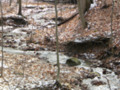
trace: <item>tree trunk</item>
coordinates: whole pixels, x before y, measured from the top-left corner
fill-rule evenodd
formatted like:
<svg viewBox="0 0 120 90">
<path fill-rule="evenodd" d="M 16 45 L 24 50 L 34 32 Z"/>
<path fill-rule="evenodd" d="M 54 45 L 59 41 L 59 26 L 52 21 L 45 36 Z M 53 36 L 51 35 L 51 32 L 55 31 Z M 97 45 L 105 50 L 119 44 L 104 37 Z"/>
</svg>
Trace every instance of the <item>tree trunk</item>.
<svg viewBox="0 0 120 90">
<path fill-rule="evenodd" d="M 22 15 L 22 0 L 18 0 L 19 7 L 18 14 L 18 15 Z"/>
<path fill-rule="evenodd" d="M 0 1 L 0 9 L 1 17 L 1 21 L 2 33 L 1 39 L 2 45 L 2 56 L 1 60 L 2 58 L 1 65 L 1 77 L 3 77 L 3 64 L 4 58 L 3 45 L 4 47 L 3 40 L 3 13 L 2 4 L 1 0 Z"/>
<path fill-rule="evenodd" d="M 78 2 L 78 9 L 81 21 L 83 28 L 86 28 L 87 26 L 86 19 L 85 21 L 84 14 L 84 10 L 85 6 L 83 5 L 86 5 L 82 3 L 86 3 L 86 0 L 85 1 L 81 0 L 78 0 L 77 4 Z"/>
<path fill-rule="evenodd" d="M 113 48 L 113 38 L 114 40 L 113 33 L 113 16 L 114 12 L 113 14 L 114 10 L 114 2 L 115 4 L 114 0 L 112 0 L 112 7 L 111 20 L 111 37 L 109 45 L 109 48 L 112 48 L 112 55 L 114 52 L 112 46 Z"/>
<path fill-rule="evenodd" d="M 58 15 L 57 6 L 58 0 L 55 0 L 55 11 L 56 17 L 55 21 L 56 25 L 56 46 L 57 52 L 56 50 L 57 60 L 57 65 L 58 69 L 57 73 L 57 77 L 56 81 L 59 82 L 59 78 L 60 70 L 59 57 L 59 45 L 58 32 L 58 28 L 57 21 Z"/>
<path fill-rule="evenodd" d="M 10 0 L 9 5 L 10 6 L 11 6 L 12 0 Z"/>
<path fill-rule="evenodd" d="M 93 3 L 93 0 L 77 0 L 78 5 L 78 9 L 80 17 L 82 24 L 83 28 L 86 28 L 87 27 L 87 23 L 84 17 L 85 12 L 89 10 L 91 3 Z"/>
</svg>

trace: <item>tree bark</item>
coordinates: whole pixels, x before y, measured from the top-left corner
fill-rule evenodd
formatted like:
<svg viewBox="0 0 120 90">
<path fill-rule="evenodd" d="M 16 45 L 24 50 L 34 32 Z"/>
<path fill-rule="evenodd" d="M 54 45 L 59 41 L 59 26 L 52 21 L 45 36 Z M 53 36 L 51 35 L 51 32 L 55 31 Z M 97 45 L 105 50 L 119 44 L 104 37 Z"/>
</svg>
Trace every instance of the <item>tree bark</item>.
<svg viewBox="0 0 120 90">
<path fill-rule="evenodd" d="M 1 39 L 2 45 L 2 56 L 1 60 L 2 58 L 1 65 L 1 77 L 3 77 L 3 66 L 4 58 L 3 47 L 4 43 L 3 45 L 3 15 L 2 4 L 1 0 L 0 1 L 0 7 L 1 17 L 1 21 L 2 33 Z"/>
<path fill-rule="evenodd" d="M 22 15 L 22 0 L 18 0 L 19 7 L 18 14 L 18 15 Z"/>
<path fill-rule="evenodd" d="M 57 49 L 56 53 L 57 57 L 57 65 L 58 69 L 57 73 L 57 77 L 56 81 L 59 82 L 59 79 L 60 69 L 59 56 L 59 43 L 58 32 L 58 28 L 57 21 L 58 15 L 57 6 L 58 0 L 55 0 L 55 11 L 56 17 L 55 21 L 56 27 L 56 49 Z"/>
<path fill-rule="evenodd" d="M 85 1 L 81 0 L 78 0 L 77 4 L 78 2 L 78 9 L 81 21 L 83 28 L 86 28 L 87 27 L 87 23 L 84 17 L 84 13 L 85 11 L 84 10 L 86 6 L 85 7 L 86 0 Z"/>
<path fill-rule="evenodd" d="M 12 0 L 10 0 L 9 5 L 10 7 L 12 3 Z"/>
<path fill-rule="evenodd" d="M 93 0 L 77 0 L 78 5 L 78 9 L 80 17 L 82 24 L 83 28 L 86 28 L 87 26 L 87 21 L 85 19 L 84 14 L 87 13 L 85 12 L 89 10 L 91 3 L 93 3 Z"/>
</svg>

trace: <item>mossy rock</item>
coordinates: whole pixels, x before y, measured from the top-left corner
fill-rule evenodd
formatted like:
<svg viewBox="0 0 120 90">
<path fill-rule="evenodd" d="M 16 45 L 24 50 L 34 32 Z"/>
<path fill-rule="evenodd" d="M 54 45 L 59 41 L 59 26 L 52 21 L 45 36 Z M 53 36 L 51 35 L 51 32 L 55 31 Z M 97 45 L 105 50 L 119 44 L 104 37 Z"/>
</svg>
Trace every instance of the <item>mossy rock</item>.
<svg viewBox="0 0 120 90">
<path fill-rule="evenodd" d="M 93 72 L 93 73 L 96 77 L 100 77 L 101 75 L 101 74 L 97 72 Z"/>
<path fill-rule="evenodd" d="M 96 72 L 90 72 L 84 77 L 87 78 L 94 79 L 96 77 L 100 77 L 101 76 L 100 73 Z"/>
<path fill-rule="evenodd" d="M 82 64 L 81 63 L 79 59 L 73 57 L 68 59 L 67 58 L 66 64 L 70 66 L 74 66 Z"/>
</svg>

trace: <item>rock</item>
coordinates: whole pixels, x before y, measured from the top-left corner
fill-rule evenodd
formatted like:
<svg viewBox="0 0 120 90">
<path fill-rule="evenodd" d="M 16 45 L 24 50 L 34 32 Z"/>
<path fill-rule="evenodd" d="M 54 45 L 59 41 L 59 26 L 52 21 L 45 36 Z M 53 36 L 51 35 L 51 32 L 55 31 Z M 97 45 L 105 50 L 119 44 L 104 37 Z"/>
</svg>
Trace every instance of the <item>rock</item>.
<svg viewBox="0 0 120 90">
<path fill-rule="evenodd" d="M 102 81 L 95 80 L 91 82 L 91 84 L 96 86 L 105 85 L 106 83 Z"/>
<path fill-rule="evenodd" d="M 100 74 L 97 72 L 90 72 L 84 76 L 86 77 L 84 78 L 88 78 L 92 79 L 96 77 L 100 77 Z"/>
<path fill-rule="evenodd" d="M 102 61 L 98 60 L 93 60 L 89 61 L 91 62 L 91 67 L 98 67 L 102 65 L 103 64 Z"/>
<path fill-rule="evenodd" d="M 108 74 L 113 73 L 109 70 L 105 69 L 104 68 L 102 73 L 104 74 Z"/>
<path fill-rule="evenodd" d="M 89 51 L 89 50 L 93 51 L 97 48 L 101 48 L 102 49 L 101 47 L 103 47 L 107 48 L 109 44 L 110 38 L 108 36 L 104 37 L 100 36 L 95 37 L 93 36 L 89 36 L 85 37 L 77 38 L 75 40 L 67 42 L 64 42 L 63 45 L 65 46 L 65 50 L 68 52 L 73 52 L 71 53 L 76 54 L 77 51 L 77 55 L 79 53 L 85 53 Z"/>
<path fill-rule="evenodd" d="M 74 66 L 82 64 L 81 63 L 79 60 L 79 59 L 73 57 L 68 59 L 67 58 L 66 64 L 70 66 Z"/>
</svg>

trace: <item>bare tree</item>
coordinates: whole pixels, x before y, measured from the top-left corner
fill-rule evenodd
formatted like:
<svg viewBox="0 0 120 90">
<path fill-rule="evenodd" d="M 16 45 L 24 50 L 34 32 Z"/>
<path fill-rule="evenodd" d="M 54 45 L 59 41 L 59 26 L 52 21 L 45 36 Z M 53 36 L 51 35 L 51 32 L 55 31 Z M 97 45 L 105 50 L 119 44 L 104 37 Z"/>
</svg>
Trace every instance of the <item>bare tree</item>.
<svg viewBox="0 0 120 90">
<path fill-rule="evenodd" d="M 56 80 L 57 84 L 61 82 L 59 81 L 60 75 L 60 69 L 59 56 L 59 43 L 58 32 L 58 28 L 57 23 L 58 13 L 57 8 L 58 0 L 55 0 L 55 12 L 56 16 L 55 20 L 56 28 L 56 47 L 57 51 L 56 49 L 57 59 L 57 65 L 58 69 L 57 74 L 57 79 Z"/>
<path fill-rule="evenodd" d="M 3 63 L 4 59 L 3 46 L 3 13 L 1 0 L 0 1 L 0 7 L 1 17 L 1 21 L 2 31 L 2 35 L 1 39 L 2 43 L 2 56 L 1 69 L 1 77 L 3 77 Z"/>
</svg>

